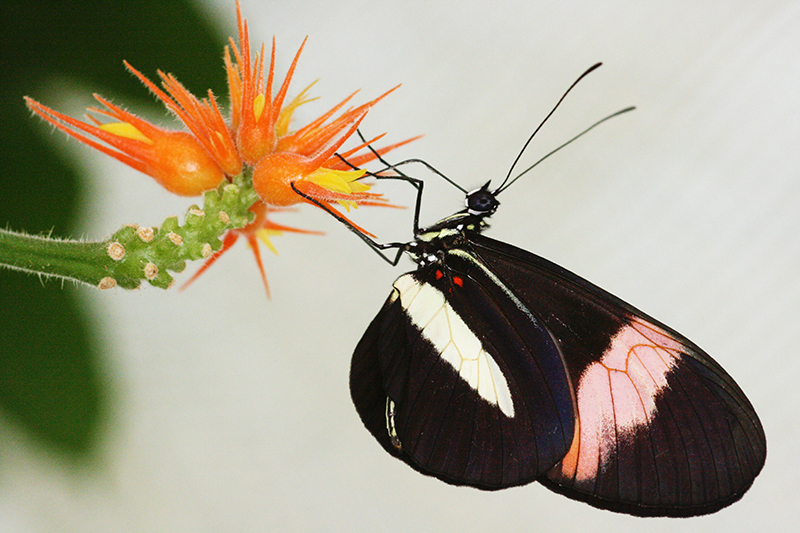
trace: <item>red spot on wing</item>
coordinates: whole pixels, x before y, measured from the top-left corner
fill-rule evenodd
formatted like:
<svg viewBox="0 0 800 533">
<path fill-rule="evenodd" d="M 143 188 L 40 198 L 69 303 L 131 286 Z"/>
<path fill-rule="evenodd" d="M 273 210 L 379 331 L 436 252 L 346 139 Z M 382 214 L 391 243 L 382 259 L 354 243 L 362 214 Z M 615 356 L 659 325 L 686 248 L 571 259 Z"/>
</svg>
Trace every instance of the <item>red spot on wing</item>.
<svg viewBox="0 0 800 533">
<path fill-rule="evenodd" d="M 462 278 L 458 276 L 454 276 L 453 278 L 453 282 L 460 287 L 463 287 L 463 280 Z"/>
</svg>

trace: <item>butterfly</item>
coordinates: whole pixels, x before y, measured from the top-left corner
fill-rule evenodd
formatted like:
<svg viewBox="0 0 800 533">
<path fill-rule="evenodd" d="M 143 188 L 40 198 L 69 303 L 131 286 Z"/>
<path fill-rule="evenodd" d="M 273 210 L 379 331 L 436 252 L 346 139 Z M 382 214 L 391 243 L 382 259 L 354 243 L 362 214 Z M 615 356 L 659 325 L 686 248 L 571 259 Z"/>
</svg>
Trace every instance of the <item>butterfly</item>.
<svg viewBox="0 0 800 533">
<path fill-rule="evenodd" d="M 387 452 L 417 470 L 451 484 L 494 490 L 538 481 L 553 491 L 603 509 L 643 516 L 692 516 L 714 512 L 738 500 L 747 491 L 765 463 L 766 437 L 754 408 L 734 380 L 704 351 L 681 334 L 588 281 L 543 258 L 482 234 L 499 205 L 497 195 L 514 182 L 507 179 L 493 191 L 488 184 L 466 194 L 466 208 L 425 229 L 417 228 L 423 183 L 406 176 L 418 188 L 414 241 L 380 245 L 360 234 L 375 250 L 397 249 L 393 264 L 405 253 L 417 263 L 417 269 L 398 277 L 389 296 L 355 348 L 351 361 L 350 388 L 355 409 L 368 430 Z"/>
</svg>

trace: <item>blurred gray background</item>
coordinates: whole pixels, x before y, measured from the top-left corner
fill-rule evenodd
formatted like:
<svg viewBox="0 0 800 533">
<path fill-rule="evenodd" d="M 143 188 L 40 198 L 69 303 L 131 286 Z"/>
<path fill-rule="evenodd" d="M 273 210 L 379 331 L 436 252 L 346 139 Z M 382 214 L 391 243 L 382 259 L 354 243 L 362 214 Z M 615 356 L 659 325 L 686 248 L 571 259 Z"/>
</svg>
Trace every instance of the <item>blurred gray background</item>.
<svg viewBox="0 0 800 533">
<path fill-rule="evenodd" d="M 600 118 L 631 104 L 639 109 L 607 123 L 548 160 L 504 195 L 488 234 L 553 260 L 672 326 L 706 349 L 738 382 L 758 411 L 768 436 L 767 465 L 744 500 L 716 514 L 688 520 L 640 519 L 597 510 L 554 494 L 536 484 L 493 493 L 453 487 L 421 475 L 386 454 L 362 426 L 349 400 L 348 374 L 351 351 L 388 294 L 394 277 L 414 267 L 407 259 L 393 270 L 331 218 L 309 206 L 274 217 L 279 223 L 326 231 L 326 237 L 297 235 L 275 238 L 279 258 L 262 249 L 273 300 L 267 301 L 250 250 L 241 242 L 185 293 L 148 287 L 132 292 L 66 287 L 85 307 L 90 330 L 100 341 L 99 373 L 109 396 L 92 462 L 76 467 L 0 416 L 0 531 L 19 533 L 59 532 L 454 531 L 782 531 L 799 519 L 800 468 L 796 462 L 800 403 L 800 3 L 795 1 L 595 2 L 278 2 L 242 1 L 255 43 L 277 38 L 278 69 L 282 77 L 303 37 L 309 36 L 289 95 L 319 78 L 312 92 L 322 98 L 299 109 L 295 124 L 305 124 L 358 88 L 360 103 L 401 82 L 403 86 L 373 109 L 361 127 L 368 136 L 388 131 L 391 143 L 422 133 L 426 135 L 389 158 L 421 157 L 467 188 L 502 179 L 525 140 L 576 77 L 598 60 L 605 65 L 580 84 L 545 127 L 522 161 L 530 163 Z M 48 136 L 55 151 L 79 161 L 88 178 L 78 198 L 79 215 L 71 235 L 102 239 L 126 222 L 158 226 L 168 215 L 182 214 L 193 201 L 170 196 L 151 180 L 58 134 Z M 93 91 L 118 96 L 104 86 L 54 78 L 36 94 L 49 105 L 79 115 Z M 419 168 L 414 174 L 427 180 L 421 223 L 429 224 L 461 208 L 462 194 Z M 410 239 L 410 212 L 362 208 L 357 219 L 385 240 Z M 233 0 L 205 0 L 199 12 L 224 35 L 235 35 Z M 157 66 L 184 79 L 193 67 L 167 51 Z M 394 202 L 410 206 L 414 195 L 407 187 L 385 188 Z M 132 108 L 148 96 L 130 76 L 128 86 L 142 98 L 115 97 Z M 184 282 L 199 265 L 191 265 L 178 279 Z M 220 58 L 216 83 L 222 85 L 224 72 Z"/>
</svg>

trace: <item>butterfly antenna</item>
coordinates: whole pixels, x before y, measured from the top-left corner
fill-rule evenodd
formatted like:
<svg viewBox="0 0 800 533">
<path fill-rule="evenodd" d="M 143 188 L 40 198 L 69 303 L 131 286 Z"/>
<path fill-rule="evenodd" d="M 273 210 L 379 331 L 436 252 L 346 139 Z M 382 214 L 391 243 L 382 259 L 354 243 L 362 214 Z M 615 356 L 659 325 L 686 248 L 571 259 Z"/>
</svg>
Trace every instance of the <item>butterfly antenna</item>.
<svg viewBox="0 0 800 533">
<path fill-rule="evenodd" d="M 504 180 L 499 187 L 495 190 L 493 194 L 497 194 L 505 188 L 507 183 L 510 178 L 514 168 L 533 139 L 538 132 L 552 115 L 573 88 L 585 77 L 590 73 L 602 65 L 602 63 L 598 62 L 578 77 L 564 93 L 552 109 L 542 121 L 524 144 L 510 168 Z"/>
<path fill-rule="evenodd" d="M 516 176 L 506 183 L 497 189 L 494 193 L 496 195 L 509 187 L 521 177 L 549 157 L 604 122 L 612 118 L 631 111 L 635 109 L 635 105 L 616 112 L 603 118 L 569 140 L 548 153 Z"/>
</svg>

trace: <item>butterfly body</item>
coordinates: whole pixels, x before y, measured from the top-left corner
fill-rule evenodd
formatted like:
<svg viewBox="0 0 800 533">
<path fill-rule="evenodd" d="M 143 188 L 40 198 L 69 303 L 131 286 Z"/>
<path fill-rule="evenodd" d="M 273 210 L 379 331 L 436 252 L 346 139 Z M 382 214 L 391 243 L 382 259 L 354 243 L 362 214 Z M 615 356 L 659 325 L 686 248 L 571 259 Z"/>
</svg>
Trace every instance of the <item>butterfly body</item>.
<svg viewBox="0 0 800 533">
<path fill-rule="evenodd" d="M 467 195 L 467 209 L 417 233 L 416 239 L 402 247 L 418 264 L 418 270 L 399 277 L 386 303 L 366 331 L 353 355 L 350 384 L 353 401 L 365 426 L 388 452 L 422 472 L 453 484 L 493 490 L 539 481 L 555 491 L 602 508 L 638 515 L 688 516 L 712 512 L 739 499 L 761 469 L 767 452 L 763 429 L 748 399 L 729 375 L 701 349 L 680 334 L 582 278 L 532 253 L 481 235 L 498 204 L 488 185 Z"/>
</svg>

